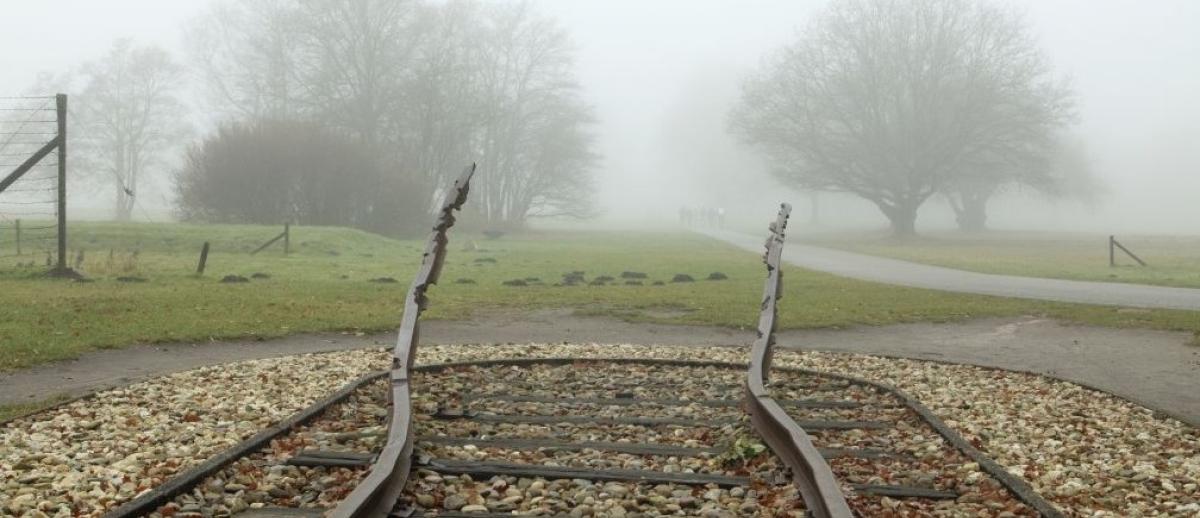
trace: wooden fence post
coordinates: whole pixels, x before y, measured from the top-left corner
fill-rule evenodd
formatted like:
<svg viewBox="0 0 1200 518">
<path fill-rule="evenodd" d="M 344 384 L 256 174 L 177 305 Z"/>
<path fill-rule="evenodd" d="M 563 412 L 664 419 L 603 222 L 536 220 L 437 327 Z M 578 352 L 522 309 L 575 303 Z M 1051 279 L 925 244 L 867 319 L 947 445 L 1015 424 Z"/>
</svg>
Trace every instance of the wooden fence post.
<svg viewBox="0 0 1200 518">
<path fill-rule="evenodd" d="M 203 245 L 202 248 L 196 275 L 199 276 L 203 275 L 204 271 L 205 271 L 207 259 L 210 248 L 210 243 L 206 241 Z"/>
<path fill-rule="evenodd" d="M 1115 259 L 1115 245 L 1114 247 L 1115 237 L 1110 234 L 1108 246 L 1109 250 L 1110 268 L 1116 266 Z"/>
<path fill-rule="evenodd" d="M 67 267 L 66 257 L 67 241 L 67 230 L 66 226 L 67 210 L 66 180 L 67 166 L 67 124 L 68 106 L 67 95 L 59 93 L 56 97 L 56 106 L 58 143 L 57 209 L 57 237 L 58 259 L 56 269 L 61 273 L 66 273 Z"/>
<path fill-rule="evenodd" d="M 289 255 L 290 251 L 290 223 L 285 223 L 284 238 L 284 250 L 285 256 Z"/>
<path fill-rule="evenodd" d="M 20 256 L 22 254 L 21 247 L 21 220 L 16 218 L 15 223 L 15 239 L 16 255 Z"/>
</svg>

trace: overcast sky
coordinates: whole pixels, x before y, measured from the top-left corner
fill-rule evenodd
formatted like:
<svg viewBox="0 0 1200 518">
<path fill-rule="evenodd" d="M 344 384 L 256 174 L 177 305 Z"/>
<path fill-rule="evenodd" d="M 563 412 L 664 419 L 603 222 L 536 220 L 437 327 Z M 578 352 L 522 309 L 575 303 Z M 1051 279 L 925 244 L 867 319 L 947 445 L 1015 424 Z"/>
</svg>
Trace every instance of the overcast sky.
<svg viewBox="0 0 1200 518">
<path fill-rule="evenodd" d="M 605 157 L 598 180 L 609 219 L 675 212 L 678 205 L 696 197 L 696 191 L 673 187 L 690 173 L 671 164 L 686 164 L 685 149 L 661 146 L 666 135 L 680 129 L 665 122 L 706 104 L 720 112 L 736 94 L 737 79 L 766 53 L 790 40 L 824 2 L 805 0 L 539 0 L 534 2 L 571 32 L 579 48 L 579 76 L 598 115 L 599 152 Z M 1081 100 L 1080 133 L 1086 138 L 1098 171 L 1106 177 L 1114 193 L 1106 210 L 1093 215 L 1102 225 L 1136 224 L 1147 228 L 1200 218 L 1200 0 L 1024 0 L 1014 4 L 1026 11 L 1044 48 L 1059 72 L 1072 78 Z M 0 1 L 0 92 L 22 92 L 41 70 L 63 70 L 101 54 L 115 37 L 156 43 L 178 53 L 181 24 L 208 2 L 204 0 L 43 0 L 36 2 Z M 699 117 L 712 127 L 724 122 L 720 116 Z M 699 101 L 681 105 L 690 96 Z"/>
</svg>

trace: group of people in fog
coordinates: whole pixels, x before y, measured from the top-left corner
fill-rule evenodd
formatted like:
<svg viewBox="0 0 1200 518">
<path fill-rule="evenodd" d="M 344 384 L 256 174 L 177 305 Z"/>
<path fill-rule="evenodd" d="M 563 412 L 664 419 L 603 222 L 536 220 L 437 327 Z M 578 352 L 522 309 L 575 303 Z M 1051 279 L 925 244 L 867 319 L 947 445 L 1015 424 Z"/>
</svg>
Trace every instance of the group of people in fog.
<svg viewBox="0 0 1200 518">
<path fill-rule="evenodd" d="M 679 209 L 679 220 L 681 225 L 690 228 L 703 227 L 721 229 L 725 229 L 726 209 L 719 207 L 708 207 L 702 206 L 698 208 L 684 206 Z"/>
</svg>

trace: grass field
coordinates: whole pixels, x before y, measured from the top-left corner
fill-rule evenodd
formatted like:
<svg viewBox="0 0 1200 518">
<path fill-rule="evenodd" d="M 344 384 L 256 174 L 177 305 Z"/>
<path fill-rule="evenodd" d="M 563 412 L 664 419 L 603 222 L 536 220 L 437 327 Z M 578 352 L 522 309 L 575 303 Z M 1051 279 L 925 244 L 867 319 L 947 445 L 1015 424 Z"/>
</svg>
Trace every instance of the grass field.
<svg viewBox="0 0 1200 518">
<path fill-rule="evenodd" d="M 281 230 L 277 227 L 81 223 L 72 225 L 72 260 L 80 247 L 86 252 L 81 269 L 93 282 L 80 283 L 41 277 L 42 267 L 15 267 L 16 259 L 0 265 L 0 371 L 76 356 L 81 351 L 142 343 L 279 336 L 314 331 L 374 331 L 395 329 L 407 286 L 419 260 L 422 242 L 393 240 L 358 231 L 337 228 L 295 227 L 292 234 L 293 254 L 285 257 L 277 247 L 251 257 L 249 251 Z M 488 241 L 477 235 L 452 232 L 450 253 L 439 285 L 432 290 L 429 319 L 463 319 L 478 309 L 530 310 L 542 308 L 574 308 L 578 313 L 616 316 L 624 319 L 739 327 L 755 324 L 764 273 L 759 257 L 701 236 L 660 233 L 534 233 Z M 862 282 L 789 267 L 785 280 L 786 297 L 780 306 L 784 328 L 839 327 L 921 321 L 947 321 L 989 316 L 1041 315 L 1091 324 L 1197 331 L 1200 326 L 1196 313 L 1177 311 L 1122 311 L 1118 309 L 947 293 Z M 602 274 L 617 277 L 617 285 L 556 287 L 564 272 L 584 270 L 589 280 Z M 193 277 L 202 241 L 213 242 L 207 276 Z M 217 282 L 226 274 L 270 274 L 242 285 Z M 642 286 L 621 285 L 622 271 L 645 272 L 649 277 Z M 698 282 L 651 285 L 654 280 L 669 281 L 677 272 L 692 275 Z M 525 287 L 503 286 L 503 281 L 537 277 L 544 283 Z M 711 272 L 725 273 L 728 281 L 704 281 Z M 117 282 L 116 277 L 141 277 L 147 282 Z M 370 282 L 379 277 L 393 277 L 397 283 Z M 478 250 L 463 251 L 468 241 L 478 244 Z"/>
<path fill-rule="evenodd" d="M 1140 236 L 1117 236 L 1118 240 L 1149 264 L 1145 268 L 1140 265 L 1117 249 L 1117 268 L 1109 267 L 1107 235 L 990 232 L 982 235 L 968 236 L 960 234 L 929 234 L 911 241 L 900 241 L 868 235 L 832 236 L 814 236 L 804 241 L 844 250 L 978 272 L 1064 279 L 1117 282 L 1200 288 L 1200 237 Z"/>
</svg>

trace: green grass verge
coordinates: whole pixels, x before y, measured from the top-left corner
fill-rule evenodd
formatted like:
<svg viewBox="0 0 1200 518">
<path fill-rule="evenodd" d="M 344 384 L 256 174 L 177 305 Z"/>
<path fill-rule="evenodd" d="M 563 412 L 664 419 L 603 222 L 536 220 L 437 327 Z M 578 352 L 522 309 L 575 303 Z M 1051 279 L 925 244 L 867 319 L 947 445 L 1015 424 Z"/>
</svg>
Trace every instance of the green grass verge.
<svg viewBox="0 0 1200 518">
<path fill-rule="evenodd" d="M 68 395 L 57 395 L 49 398 L 34 402 L 29 403 L 0 405 L 0 422 L 4 422 L 19 417 L 35 413 L 41 411 L 70 399 Z"/>
<path fill-rule="evenodd" d="M 275 248 L 251 257 L 248 252 L 280 230 L 274 227 L 79 223 L 72 226 L 72 250 L 85 249 L 82 269 L 94 282 L 80 283 L 41 277 L 42 267 L 14 267 L 15 259 L 0 266 L 0 371 L 77 356 L 82 351 L 141 343 L 274 337 L 303 332 L 392 330 L 397 324 L 408 283 L 419 260 L 422 242 L 394 240 L 340 228 L 294 227 L 291 256 Z M 549 308 L 572 308 L 583 314 L 611 315 L 628 320 L 743 327 L 755 325 L 765 271 L 756 256 L 701 236 L 657 233 L 573 233 L 513 235 L 492 242 L 474 234 L 452 233 L 450 253 L 426 317 L 434 319 L 466 319 L 476 310 L 526 311 Z M 815 328 L 1026 315 L 1037 315 L 1106 326 L 1200 331 L 1200 320 L 1194 312 L 1129 310 L 938 292 L 858 281 L 787 267 L 781 313 L 783 328 Z M 584 270 L 589 278 L 635 270 L 649 275 L 644 285 L 554 287 L 563 273 Z M 193 277 L 198 251 L 206 239 L 213 243 L 207 276 Z M 243 284 L 218 283 L 225 274 L 250 275 L 259 271 L 272 277 Z M 653 280 L 670 280 L 677 272 L 692 275 L 698 282 L 651 286 Z M 539 277 L 546 285 L 522 287 L 502 286 L 504 280 Z M 713 271 L 728 275 L 726 281 L 703 281 Z M 120 283 L 116 277 L 142 277 L 148 282 Z M 398 283 L 369 283 L 377 277 L 393 277 Z M 474 241 L 480 250 L 464 251 L 464 244 Z M 457 279 L 471 279 L 474 284 L 457 284 Z"/>
<path fill-rule="evenodd" d="M 917 239 L 901 241 L 870 235 L 820 236 L 805 238 L 806 242 L 850 251 L 978 272 L 1062 279 L 1132 283 L 1169 286 L 1200 288 L 1200 237 L 1142 236 L 1117 236 L 1118 240 L 1147 262 L 1148 266 L 1141 266 L 1117 249 L 1117 268 L 1109 267 L 1108 235 L 998 232 L 989 232 L 984 234 L 969 235 L 946 233 L 924 235 Z"/>
</svg>

